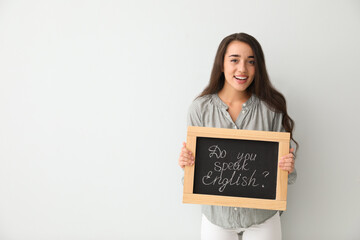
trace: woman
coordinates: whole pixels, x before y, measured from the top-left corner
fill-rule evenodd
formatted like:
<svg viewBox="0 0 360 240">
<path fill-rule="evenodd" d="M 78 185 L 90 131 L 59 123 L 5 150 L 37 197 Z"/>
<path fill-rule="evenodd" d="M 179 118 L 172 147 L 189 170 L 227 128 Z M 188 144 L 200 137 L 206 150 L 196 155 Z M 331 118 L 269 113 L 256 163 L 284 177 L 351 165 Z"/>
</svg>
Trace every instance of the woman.
<svg viewBox="0 0 360 240">
<path fill-rule="evenodd" d="M 217 51 L 209 84 L 190 106 L 188 116 L 188 126 L 194 126 L 242 129 L 268 131 L 283 131 L 290 132 L 292 141 L 298 145 L 292 136 L 294 121 L 288 116 L 285 99 L 282 94 L 273 88 L 270 82 L 265 65 L 264 55 L 261 46 L 255 38 L 245 33 L 237 33 L 228 36 L 222 40 Z M 202 205 L 202 222 L 201 233 L 202 239 L 219 239 L 223 240 L 236 239 L 241 235 L 243 240 L 258 239 L 276 240 L 281 239 L 281 227 L 279 211 L 230 207 Z M 289 184 L 294 183 L 296 178 L 296 172 L 294 168 L 294 149 L 290 148 L 290 153 L 282 157 L 278 164 L 281 169 L 289 172 Z M 194 156 L 186 147 L 186 143 L 183 144 L 178 162 L 181 168 L 194 164 Z"/>
</svg>

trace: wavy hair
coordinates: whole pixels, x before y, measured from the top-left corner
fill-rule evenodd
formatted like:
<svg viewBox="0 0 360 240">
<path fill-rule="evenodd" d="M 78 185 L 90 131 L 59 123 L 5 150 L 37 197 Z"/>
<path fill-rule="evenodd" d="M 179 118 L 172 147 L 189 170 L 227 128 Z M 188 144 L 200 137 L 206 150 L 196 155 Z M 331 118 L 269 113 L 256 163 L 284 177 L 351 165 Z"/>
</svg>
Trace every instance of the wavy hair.
<svg viewBox="0 0 360 240">
<path fill-rule="evenodd" d="M 252 36 L 245 33 L 235 33 L 224 38 L 221 42 L 217 50 L 211 74 L 209 83 L 198 97 L 205 96 L 203 95 L 218 93 L 223 88 L 225 81 L 223 70 L 224 57 L 228 46 L 232 41 L 240 41 L 248 44 L 253 50 L 255 61 L 255 76 L 253 81 L 246 91 L 249 93 L 254 94 L 261 100 L 265 102 L 270 108 L 276 112 L 279 112 L 283 114 L 282 125 L 287 132 L 290 132 L 291 139 L 296 145 L 296 151 L 300 145 L 293 139 L 293 131 L 295 123 L 288 114 L 287 110 L 285 97 L 272 86 L 266 68 L 264 55 L 260 43 Z"/>
</svg>

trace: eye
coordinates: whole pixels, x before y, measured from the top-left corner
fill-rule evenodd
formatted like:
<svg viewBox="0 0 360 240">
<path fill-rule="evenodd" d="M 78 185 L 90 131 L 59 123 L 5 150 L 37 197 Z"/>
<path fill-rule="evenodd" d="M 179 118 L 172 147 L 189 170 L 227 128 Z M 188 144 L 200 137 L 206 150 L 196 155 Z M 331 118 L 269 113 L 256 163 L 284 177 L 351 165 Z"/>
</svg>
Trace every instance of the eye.
<svg viewBox="0 0 360 240">
<path fill-rule="evenodd" d="M 255 62 L 254 60 L 250 60 L 249 62 L 252 66 L 253 64 L 254 66 Z"/>
<path fill-rule="evenodd" d="M 231 59 L 230 62 L 234 62 L 235 63 L 239 61 L 236 59 Z"/>
</svg>

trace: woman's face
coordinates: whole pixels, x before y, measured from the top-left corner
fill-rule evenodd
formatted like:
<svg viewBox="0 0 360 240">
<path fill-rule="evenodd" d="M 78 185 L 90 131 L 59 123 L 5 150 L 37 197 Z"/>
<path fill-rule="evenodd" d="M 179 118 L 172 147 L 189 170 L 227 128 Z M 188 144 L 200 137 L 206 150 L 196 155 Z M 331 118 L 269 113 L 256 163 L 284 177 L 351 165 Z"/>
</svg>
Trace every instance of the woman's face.
<svg viewBox="0 0 360 240">
<path fill-rule="evenodd" d="M 234 40 L 228 46 L 224 57 L 223 70 L 225 78 L 225 88 L 232 88 L 237 91 L 244 92 L 249 87 L 253 80 L 255 75 L 255 60 L 253 52 L 251 47 L 246 43 Z"/>
</svg>

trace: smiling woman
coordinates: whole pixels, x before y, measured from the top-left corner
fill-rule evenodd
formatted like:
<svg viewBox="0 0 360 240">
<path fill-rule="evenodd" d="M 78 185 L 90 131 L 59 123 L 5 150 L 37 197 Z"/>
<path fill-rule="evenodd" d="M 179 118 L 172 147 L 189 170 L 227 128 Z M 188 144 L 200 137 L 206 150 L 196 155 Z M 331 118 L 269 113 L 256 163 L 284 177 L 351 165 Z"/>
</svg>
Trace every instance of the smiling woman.
<svg viewBox="0 0 360 240">
<path fill-rule="evenodd" d="M 217 50 L 209 84 L 190 106 L 188 116 L 188 126 L 211 127 L 271 131 L 283 131 L 290 132 L 291 138 L 297 147 L 297 143 L 292 136 L 294 122 L 288 115 L 284 96 L 273 87 L 269 79 L 261 46 L 255 38 L 245 33 L 237 33 L 228 36 L 222 40 Z M 279 213 L 273 210 L 269 210 L 203 205 L 202 209 L 203 217 L 201 234 L 203 239 L 238 239 L 238 235 L 242 234 L 244 240 L 258 239 L 281 240 L 281 227 Z M 294 166 L 294 157 L 292 153 L 295 149 L 290 149 L 288 154 L 284 155 L 279 163 L 281 169 L 289 172 L 288 183 L 295 183 L 296 173 Z M 183 144 L 178 162 L 181 168 L 194 164 L 193 153 L 186 148 L 186 143 Z"/>
</svg>

